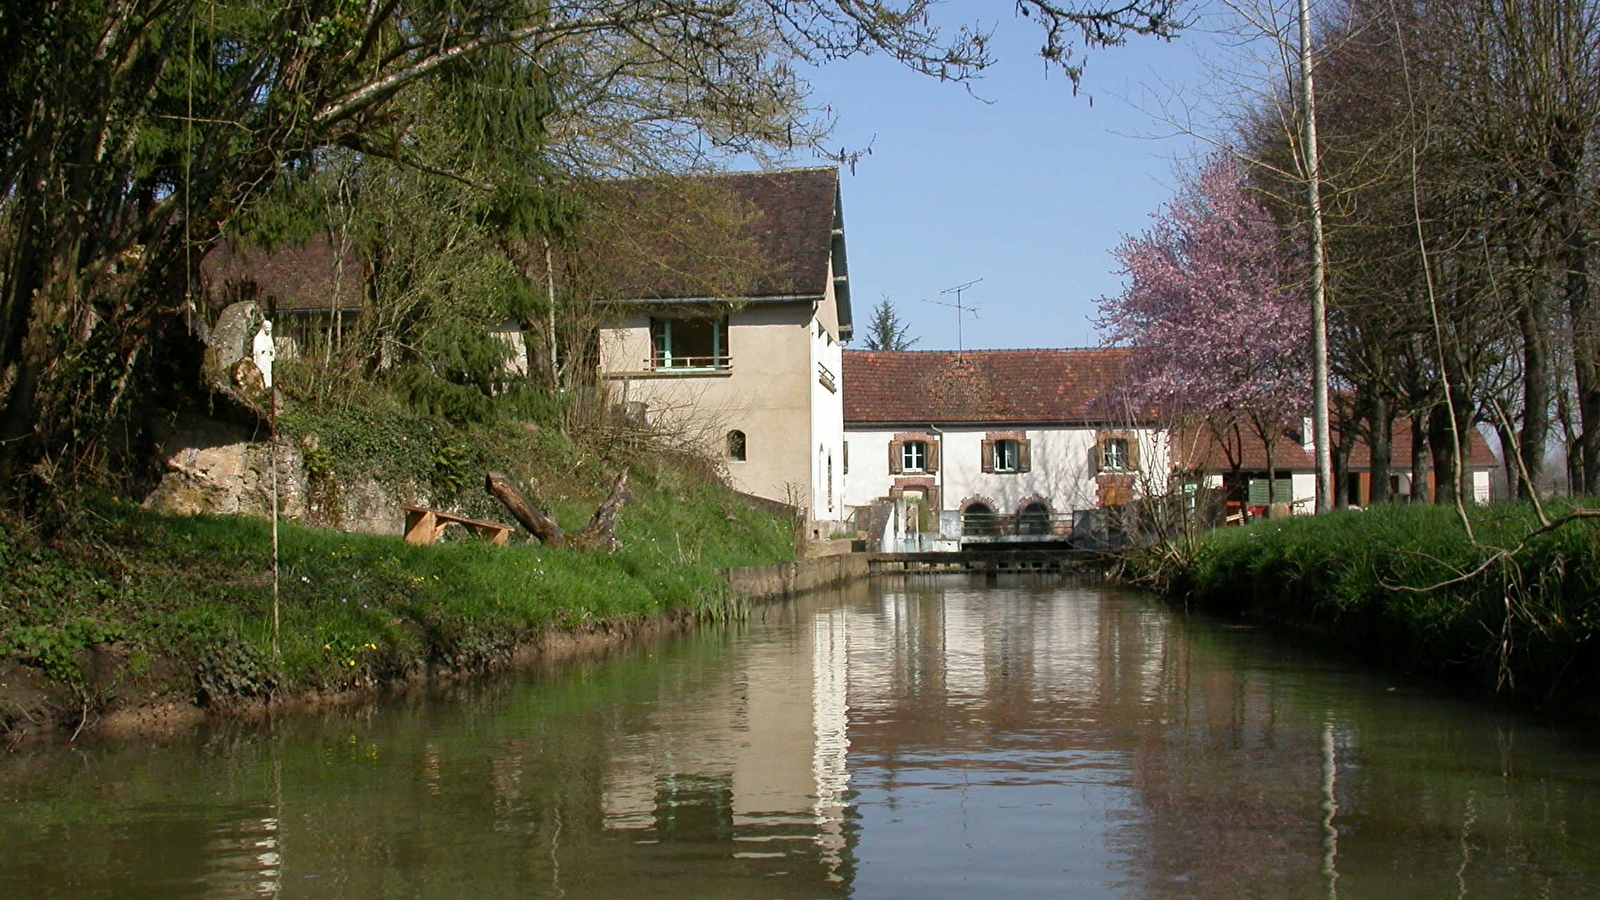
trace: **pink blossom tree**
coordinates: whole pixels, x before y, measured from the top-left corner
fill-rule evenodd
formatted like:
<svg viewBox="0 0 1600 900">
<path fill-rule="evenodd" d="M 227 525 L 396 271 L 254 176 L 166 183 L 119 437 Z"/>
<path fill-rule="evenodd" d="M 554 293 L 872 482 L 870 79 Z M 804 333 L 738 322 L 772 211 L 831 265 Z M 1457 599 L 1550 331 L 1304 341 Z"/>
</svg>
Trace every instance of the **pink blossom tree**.
<svg viewBox="0 0 1600 900">
<path fill-rule="evenodd" d="M 1240 165 L 1220 154 L 1205 161 L 1193 182 L 1160 212 L 1146 232 L 1126 238 L 1115 252 L 1128 283 L 1122 295 L 1101 300 L 1097 324 L 1105 344 L 1138 350 L 1125 387 L 1125 402 L 1178 420 L 1208 423 L 1238 474 L 1243 428 L 1264 442 L 1269 469 L 1274 465 L 1273 447 L 1286 422 L 1296 420 L 1310 404 L 1309 305 L 1295 242 L 1261 201 L 1247 191 Z"/>
</svg>

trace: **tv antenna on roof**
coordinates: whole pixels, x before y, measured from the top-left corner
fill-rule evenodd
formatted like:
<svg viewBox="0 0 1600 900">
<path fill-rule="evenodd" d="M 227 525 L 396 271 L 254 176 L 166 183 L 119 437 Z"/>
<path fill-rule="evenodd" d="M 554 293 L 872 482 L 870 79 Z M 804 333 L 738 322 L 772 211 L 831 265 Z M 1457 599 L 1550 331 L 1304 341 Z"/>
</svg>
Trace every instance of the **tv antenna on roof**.
<svg viewBox="0 0 1600 900">
<path fill-rule="evenodd" d="M 941 295 L 955 294 L 956 298 L 954 303 L 931 300 L 924 300 L 923 302 L 957 309 L 957 317 L 958 344 L 957 348 L 958 358 L 961 358 L 964 350 L 962 326 L 963 314 L 968 313 L 977 318 L 977 307 L 963 305 L 963 292 L 984 279 L 980 278 L 940 291 Z"/>
</svg>

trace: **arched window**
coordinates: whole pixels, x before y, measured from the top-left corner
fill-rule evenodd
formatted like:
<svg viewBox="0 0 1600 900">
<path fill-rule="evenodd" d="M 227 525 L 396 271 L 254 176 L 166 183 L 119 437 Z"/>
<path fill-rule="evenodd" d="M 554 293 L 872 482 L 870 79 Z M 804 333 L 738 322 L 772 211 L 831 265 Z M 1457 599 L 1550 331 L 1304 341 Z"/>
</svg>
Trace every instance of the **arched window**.
<svg viewBox="0 0 1600 900">
<path fill-rule="evenodd" d="M 980 502 L 975 502 L 967 505 L 962 514 L 962 530 L 964 535 L 975 536 L 992 535 L 996 533 L 996 519 L 993 509 L 987 504 Z"/>
<path fill-rule="evenodd" d="M 747 461 L 747 443 L 745 433 L 741 430 L 731 430 L 727 436 L 727 456 L 730 461 Z"/>
<path fill-rule="evenodd" d="M 1051 511 L 1045 503 L 1035 501 L 1028 504 L 1020 511 L 1018 518 L 1018 532 L 1027 535 L 1044 535 L 1050 533 L 1051 519 Z"/>
</svg>

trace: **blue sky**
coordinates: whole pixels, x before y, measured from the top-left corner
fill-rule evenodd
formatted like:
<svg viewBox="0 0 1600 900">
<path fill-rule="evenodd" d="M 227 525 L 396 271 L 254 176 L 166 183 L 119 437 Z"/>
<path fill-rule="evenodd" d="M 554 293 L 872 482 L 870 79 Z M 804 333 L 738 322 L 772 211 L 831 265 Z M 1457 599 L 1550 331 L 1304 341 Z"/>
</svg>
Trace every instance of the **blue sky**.
<svg viewBox="0 0 1600 900">
<path fill-rule="evenodd" d="M 977 308 L 961 325 L 966 349 L 1094 346 L 1099 342 L 1092 323 L 1099 297 L 1121 292 L 1112 251 L 1125 234 L 1140 232 L 1175 189 L 1177 166 L 1196 153 L 1192 139 L 1150 137 L 1173 130 L 1153 117 L 1154 95 L 1190 98 L 1206 94 L 1206 72 L 1195 52 L 1212 44 L 1198 31 L 1171 43 L 1145 39 L 1090 53 L 1079 95 L 1060 73 L 1047 73 L 1036 55 L 1039 31 L 998 0 L 959 0 L 939 7 L 940 21 L 978 21 L 994 27 L 999 64 L 970 89 L 913 74 L 887 59 L 871 58 L 827 65 L 811 75 L 814 102 L 830 104 L 838 121 L 829 146 L 873 149 L 842 182 L 854 310 L 860 324 L 886 294 L 919 340 L 914 349 L 955 349 L 957 311 L 924 301 L 953 302 L 942 290 L 982 278 L 963 294 L 963 302 Z"/>
</svg>

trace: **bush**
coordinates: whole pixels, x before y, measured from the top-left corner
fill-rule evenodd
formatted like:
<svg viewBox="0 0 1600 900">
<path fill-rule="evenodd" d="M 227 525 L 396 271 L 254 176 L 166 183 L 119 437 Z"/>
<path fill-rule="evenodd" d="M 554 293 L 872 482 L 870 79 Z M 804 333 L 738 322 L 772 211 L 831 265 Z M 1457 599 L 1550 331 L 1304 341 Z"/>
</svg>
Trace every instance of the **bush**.
<svg viewBox="0 0 1600 900">
<path fill-rule="evenodd" d="M 1465 675 L 1485 684 L 1508 686 L 1527 696 L 1575 695 L 1591 688 L 1596 677 L 1595 629 L 1600 620 L 1600 547 L 1595 520 L 1578 520 L 1542 535 L 1532 507 L 1504 505 L 1470 511 L 1475 544 L 1451 508 L 1394 506 L 1261 522 L 1244 528 L 1219 530 L 1204 536 L 1173 589 L 1198 606 L 1268 618 L 1326 631 L 1384 657 L 1436 672 Z"/>
</svg>

